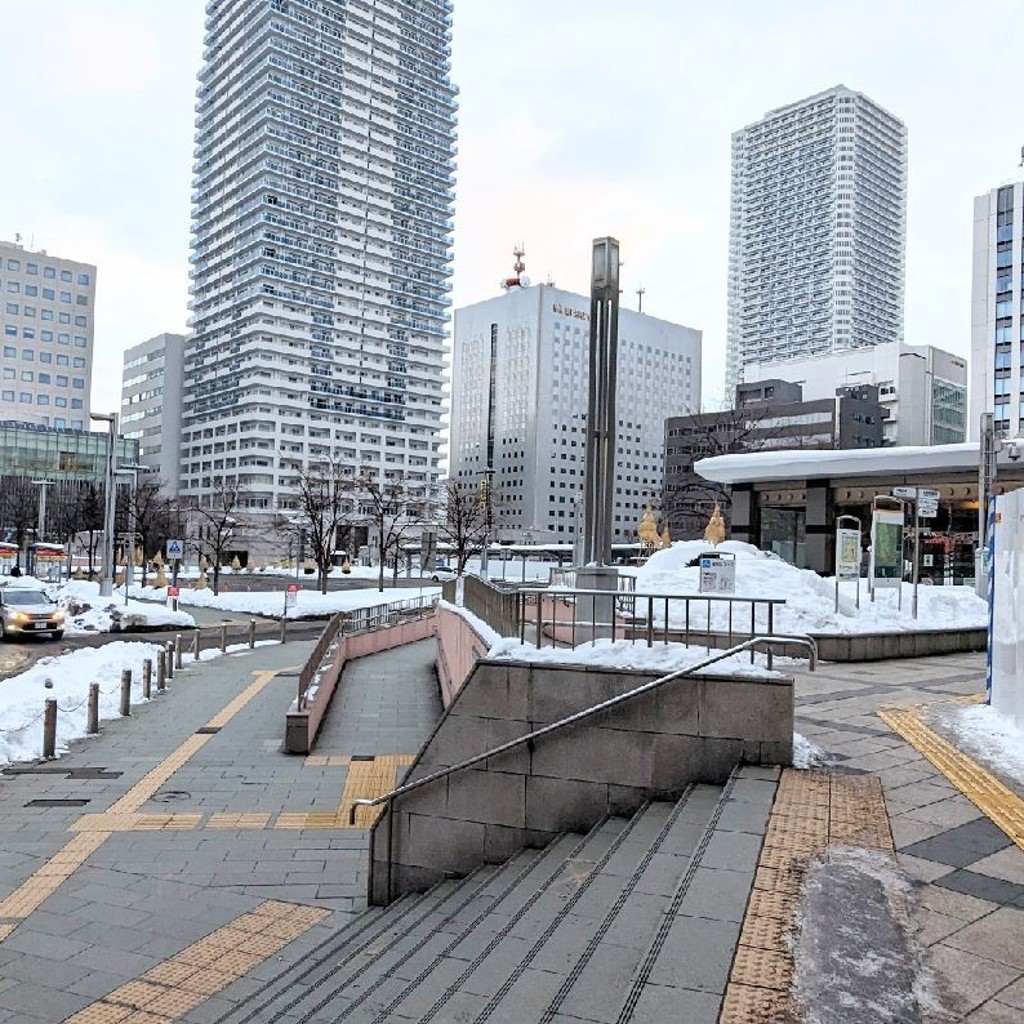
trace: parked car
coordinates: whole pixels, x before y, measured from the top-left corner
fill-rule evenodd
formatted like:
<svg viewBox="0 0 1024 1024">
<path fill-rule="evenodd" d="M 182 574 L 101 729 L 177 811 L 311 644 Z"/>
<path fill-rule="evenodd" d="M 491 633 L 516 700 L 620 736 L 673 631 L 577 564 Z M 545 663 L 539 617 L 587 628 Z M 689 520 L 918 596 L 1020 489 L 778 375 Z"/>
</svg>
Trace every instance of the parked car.
<svg viewBox="0 0 1024 1024">
<path fill-rule="evenodd" d="M 457 571 L 453 568 L 448 566 L 436 566 L 432 569 L 428 570 L 425 569 L 421 570 L 421 576 L 429 579 L 434 582 L 442 582 L 457 579 L 458 575 Z"/>
<path fill-rule="evenodd" d="M 59 639 L 64 635 L 65 613 L 43 589 L 12 585 L 0 589 L 0 639 L 7 640 L 17 635 L 48 634 L 54 639 Z"/>
</svg>

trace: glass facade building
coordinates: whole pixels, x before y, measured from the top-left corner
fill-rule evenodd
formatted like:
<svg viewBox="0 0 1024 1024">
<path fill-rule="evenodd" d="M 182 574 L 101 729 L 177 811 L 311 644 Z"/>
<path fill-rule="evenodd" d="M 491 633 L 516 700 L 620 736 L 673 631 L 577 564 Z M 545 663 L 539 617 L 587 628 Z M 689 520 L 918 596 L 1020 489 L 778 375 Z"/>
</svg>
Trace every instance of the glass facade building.
<svg viewBox="0 0 1024 1024">
<path fill-rule="evenodd" d="M 323 462 L 404 485 L 410 495 L 428 497 L 437 481 L 443 392 L 443 350 L 448 316 L 457 94 L 449 79 L 451 0 L 212 0 L 207 5 L 204 61 L 199 75 L 194 172 L 190 336 L 186 344 L 182 422 L 181 492 L 211 502 L 219 486 L 238 487 L 241 508 L 269 512 L 293 507 L 300 472 Z"/>
<path fill-rule="evenodd" d="M 904 124 L 862 94 L 839 86 L 774 111 L 733 135 L 728 300 L 727 394 L 744 377 L 743 366 L 903 341 L 907 171 L 907 133 Z"/>
</svg>

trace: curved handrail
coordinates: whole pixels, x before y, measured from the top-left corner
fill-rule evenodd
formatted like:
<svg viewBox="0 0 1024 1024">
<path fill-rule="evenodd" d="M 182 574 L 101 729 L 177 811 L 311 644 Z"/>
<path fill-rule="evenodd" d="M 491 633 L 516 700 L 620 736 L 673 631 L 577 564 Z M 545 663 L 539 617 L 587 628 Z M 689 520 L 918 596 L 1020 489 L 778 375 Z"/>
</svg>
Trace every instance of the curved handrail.
<svg viewBox="0 0 1024 1024">
<path fill-rule="evenodd" d="M 401 786 L 381 796 L 354 800 L 349 811 L 349 825 L 354 825 L 357 808 L 377 806 L 433 782 L 580 721 L 646 693 L 676 679 L 691 675 L 708 666 L 733 655 L 750 649 L 760 644 L 772 645 L 795 644 L 808 650 L 810 670 L 815 671 L 817 664 L 817 646 L 813 638 L 806 636 L 771 635 L 751 638 L 727 650 L 718 652 L 698 663 L 667 674 L 638 687 L 500 745 L 485 752 Z"/>
</svg>

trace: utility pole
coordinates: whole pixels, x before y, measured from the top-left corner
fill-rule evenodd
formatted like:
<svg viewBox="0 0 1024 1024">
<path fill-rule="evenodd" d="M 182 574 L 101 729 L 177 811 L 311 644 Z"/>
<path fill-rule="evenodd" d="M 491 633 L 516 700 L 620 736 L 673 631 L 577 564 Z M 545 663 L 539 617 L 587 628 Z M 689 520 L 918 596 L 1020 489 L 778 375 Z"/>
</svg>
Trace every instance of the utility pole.
<svg viewBox="0 0 1024 1024">
<path fill-rule="evenodd" d="M 103 570 L 100 582 L 100 596 L 111 596 L 113 592 L 114 576 L 114 537 L 113 533 L 115 518 L 115 453 L 118 417 L 117 413 L 106 414 L 90 413 L 90 419 L 108 423 L 108 444 L 106 456 L 104 529 L 103 536 Z"/>
</svg>

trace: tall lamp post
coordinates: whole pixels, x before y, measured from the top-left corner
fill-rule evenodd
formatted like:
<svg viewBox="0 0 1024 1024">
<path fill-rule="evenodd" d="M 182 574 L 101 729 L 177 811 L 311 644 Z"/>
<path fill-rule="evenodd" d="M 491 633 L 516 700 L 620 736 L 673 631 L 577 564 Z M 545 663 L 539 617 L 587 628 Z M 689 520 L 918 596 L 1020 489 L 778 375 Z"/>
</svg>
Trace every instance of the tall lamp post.
<svg viewBox="0 0 1024 1024">
<path fill-rule="evenodd" d="M 100 581 L 100 596 L 111 596 L 113 592 L 114 578 L 114 541 L 113 532 L 115 517 L 115 451 L 118 417 L 117 413 L 106 414 L 90 413 L 90 419 L 108 423 L 108 444 L 105 475 L 105 498 L 103 540 L 103 570 Z"/>
</svg>

